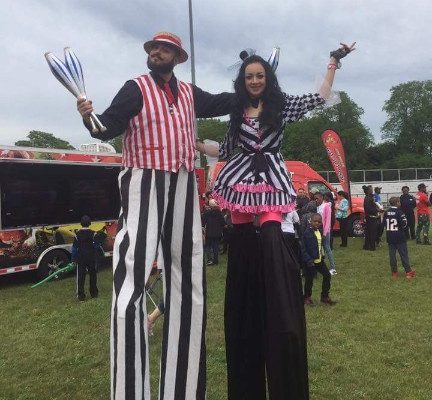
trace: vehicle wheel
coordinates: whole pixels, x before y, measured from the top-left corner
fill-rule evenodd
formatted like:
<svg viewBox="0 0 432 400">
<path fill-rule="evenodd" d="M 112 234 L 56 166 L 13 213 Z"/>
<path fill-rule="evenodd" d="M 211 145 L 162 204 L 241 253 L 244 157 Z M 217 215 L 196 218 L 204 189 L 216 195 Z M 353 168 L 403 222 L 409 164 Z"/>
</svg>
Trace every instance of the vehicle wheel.
<svg viewBox="0 0 432 400">
<path fill-rule="evenodd" d="M 60 250 L 56 249 L 49 252 L 43 257 L 41 261 L 37 270 L 37 275 L 38 279 L 43 279 L 54 273 L 66 264 L 70 262 L 70 257 L 67 252 Z"/>
<path fill-rule="evenodd" d="M 364 227 L 361 221 L 360 214 L 354 214 L 349 217 L 348 226 L 348 231 L 350 236 L 355 237 L 360 237 L 364 236 Z"/>
</svg>

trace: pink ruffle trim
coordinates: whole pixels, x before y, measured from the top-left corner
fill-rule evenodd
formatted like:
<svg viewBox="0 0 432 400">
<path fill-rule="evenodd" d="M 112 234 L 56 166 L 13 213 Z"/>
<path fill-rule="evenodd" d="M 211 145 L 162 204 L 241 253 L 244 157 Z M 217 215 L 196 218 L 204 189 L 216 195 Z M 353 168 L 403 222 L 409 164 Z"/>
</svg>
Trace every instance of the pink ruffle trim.
<svg viewBox="0 0 432 400">
<path fill-rule="evenodd" d="M 238 192 L 260 193 L 265 192 L 275 192 L 280 191 L 267 183 L 249 184 L 242 184 L 238 183 L 230 187 L 234 190 Z"/>
<path fill-rule="evenodd" d="M 237 211 L 243 213 L 258 214 L 264 212 L 278 212 L 287 213 L 295 210 L 297 204 L 293 203 L 285 205 L 258 205 L 254 206 L 248 205 L 242 205 L 228 202 L 221 196 L 217 193 L 213 191 L 212 196 L 216 201 L 218 205 L 221 209 L 227 209 L 231 211 Z"/>
</svg>

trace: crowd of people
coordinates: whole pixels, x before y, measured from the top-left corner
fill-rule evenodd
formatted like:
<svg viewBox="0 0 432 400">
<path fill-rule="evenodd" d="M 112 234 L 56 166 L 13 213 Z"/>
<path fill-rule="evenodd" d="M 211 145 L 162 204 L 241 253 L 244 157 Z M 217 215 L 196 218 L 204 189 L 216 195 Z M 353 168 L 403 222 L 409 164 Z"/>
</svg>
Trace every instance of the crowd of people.
<svg viewBox="0 0 432 400">
<path fill-rule="evenodd" d="M 430 219 L 430 209 L 432 198 L 432 194 L 428 195 L 425 183 L 420 183 L 417 188 L 418 190 L 415 196 L 409 194 L 410 188 L 405 185 L 401 187 L 402 194 L 398 197 L 391 197 L 388 202 L 389 207 L 385 211 L 381 199 L 381 188 L 377 187 L 373 189 L 371 185 L 363 185 L 363 190 L 365 194 L 364 204 L 365 222 L 365 240 L 363 248 L 369 251 L 375 251 L 377 246 L 380 244 L 383 232 L 386 232 L 386 239 L 389 251 L 389 259 L 392 277 L 398 277 L 396 253 L 399 253 L 406 278 L 411 279 L 416 275 L 415 271 L 410 264 L 407 244 L 407 240 L 415 240 L 417 245 L 430 245 L 429 235 Z M 416 223 L 417 218 L 417 228 L 415 227 Z"/>
<path fill-rule="evenodd" d="M 340 247 L 347 247 L 349 234 L 348 221 L 350 207 L 349 194 L 341 190 L 337 192 L 337 196 L 329 192 L 321 193 L 313 188 L 309 194 L 302 188 L 297 189 L 296 208 L 290 212 L 282 214 L 281 228 L 284 240 L 299 260 L 305 280 L 304 289 L 304 304 L 314 304 L 311 298 L 312 278 L 318 272 L 323 275 L 323 289 L 321 295 L 322 302 L 332 305 L 336 303 L 329 296 L 331 276 L 337 274 L 333 249 L 333 230 L 336 219 L 339 223 Z M 425 184 L 421 183 L 415 196 L 409 193 L 409 186 L 403 185 L 401 196 L 388 198 L 387 208 L 385 208 L 381 196 L 381 187 L 364 186 L 364 219 L 363 223 L 365 234 L 363 249 L 373 251 L 379 246 L 385 233 L 389 249 L 389 260 L 392 277 L 398 277 L 396 253 L 399 253 L 407 278 L 415 277 L 415 273 L 409 261 L 407 240 L 414 240 L 421 245 L 430 245 L 429 237 L 430 209 L 432 195 L 428 195 Z M 221 210 L 216 201 L 211 197 L 211 192 L 207 192 L 202 212 L 203 232 L 215 232 L 217 226 L 218 233 L 216 248 L 213 244 L 216 238 L 211 233 L 209 239 L 205 239 L 207 259 L 207 265 L 214 265 L 213 259 L 219 260 L 216 253 L 225 253 L 231 237 L 233 226 L 231 222 L 230 211 L 226 209 Z M 255 221 L 256 234 L 260 234 L 259 224 Z M 324 261 L 325 254 L 329 267 L 328 269 Z M 218 214 L 217 219 L 210 216 Z"/>
<path fill-rule="evenodd" d="M 415 196 L 410 193 L 410 188 L 405 185 L 401 187 L 402 194 L 398 197 L 399 203 L 398 207 L 404 214 L 406 221 L 403 228 L 404 235 L 406 239 L 416 240 L 416 244 L 425 245 L 430 245 L 429 235 L 430 217 L 430 207 L 432 199 L 432 194 L 428 195 L 425 183 L 419 183 Z M 373 188 L 372 185 L 364 185 L 363 189 L 365 196 L 364 202 L 365 222 L 365 240 L 364 249 L 374 251 L 379 244 L 383 233 L 385 229 L 383 222 L 384 207 L 381 198 L 381 187 L 377 187 Z M 417 220 L 417 229 L 416 226 L 416 218 Z M 391 204 L 389 199 L 388 203 Z"/>
<path fill-rule="evenodd" d="M 335 222 L 335 215 L 341 220 L 345 219 L 348 212 L 348 194 L 340 190 L 338 202 L 334 200 L 330 192 L 322 193 L 313 189 L 308 195 L 302 187 L 297 191 L 296 207 L 292 211 L 282 214 L 281 227 L 283 239 L 289 251 L 293 253 L 302 270 L 302 274 L 305 279 L 304 288 L 304 303 L 308 305 L 314 304 L 311 297 L 313 280 L 317 272 L 323 275 L 323 288 L 321 294 L 321 303 L 329 305 L 337 304 L 329 297 L 331 276 L 337 274 L 333 253 L 332 228 Z M 234 227 L 231 221 L 231 212 L 227 209 L 220 209 L 217 203 L 212 197 L 211 191 L 204 196 L 205 202 L 202 209 L 202 219 L 205 249 L 207 257 L 207 265 L 217 264 L 218 254 L 225 252 L 231 241 Z M 260 235 L 260 225 L 257 217 L 253 223 L 255 235 Z M 344 234 L 341 238 L 341 247 L 347 247 L 347 233 L 345 228 Z M 324 260 L 325 255 L 328 260 L 330 268 L 328 269 Z"/>
</svg>

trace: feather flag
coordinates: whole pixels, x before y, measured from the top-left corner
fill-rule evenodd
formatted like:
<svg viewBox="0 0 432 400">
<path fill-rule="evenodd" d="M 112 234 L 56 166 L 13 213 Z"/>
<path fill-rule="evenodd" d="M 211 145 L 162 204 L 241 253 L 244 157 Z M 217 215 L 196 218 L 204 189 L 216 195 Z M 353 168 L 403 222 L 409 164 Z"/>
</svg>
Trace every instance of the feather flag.
<svg viewBox="0 0 432 400">
<path fill-rule="evenodd" d="M 349 195 L 349 198 L 351 198 L 351 193 L 350 186 L 349 175 L 346 163 L 345 153 L 344 149 L 343 144 L 339 136 L 335 131 L 331 130 L 327 130 L 323 132 L 321 137 L 331 163 L 343 190 Z"/>
</svg>

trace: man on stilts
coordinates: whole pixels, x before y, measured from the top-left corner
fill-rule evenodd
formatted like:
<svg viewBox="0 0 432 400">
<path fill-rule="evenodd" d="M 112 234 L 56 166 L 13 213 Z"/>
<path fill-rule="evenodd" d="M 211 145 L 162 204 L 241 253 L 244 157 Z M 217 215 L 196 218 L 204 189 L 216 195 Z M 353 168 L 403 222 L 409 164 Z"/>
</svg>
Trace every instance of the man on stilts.
<svg viewBox="0 0 432 400">
<path fill-rule="evenodd" d="M 147 62 L 150 72 L 127 82 L 114 98 L 111 105 L 99 118 L 107 128 L 105 132 L 91 135 L 105 141 L 123 134 L 123 169 L 119 176 L 121 203 L 118 232 L 115 241 L 113 262 L 114 276 L 111 329 L 111 400 L 150 400 L 149 365 L 145 284 L 150 274 L 154 260 L 158 257 L 164 272 L 165 319 L 162 348 L 159 399 L 164 400 L 205 400 L 205 334 L 206 318 L 201 226 L 196 179 L 194 171 L 195 147 L 195 118 L 220 116 L 230 112 L 232 94 L 211 95 L 195 86 L 177 80 L 173 73 L 174 66 L 186 61 L 188 56 L 177 36 L 166 32 L 160 32 L 143 46 L 149 56 Z M 91 129 L 89 117 L 93 109 L 91 101 L 80 99 L 77 104 L 86 126 Z"/>
</svg>

